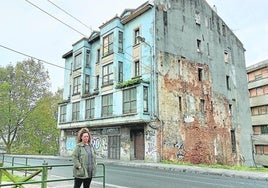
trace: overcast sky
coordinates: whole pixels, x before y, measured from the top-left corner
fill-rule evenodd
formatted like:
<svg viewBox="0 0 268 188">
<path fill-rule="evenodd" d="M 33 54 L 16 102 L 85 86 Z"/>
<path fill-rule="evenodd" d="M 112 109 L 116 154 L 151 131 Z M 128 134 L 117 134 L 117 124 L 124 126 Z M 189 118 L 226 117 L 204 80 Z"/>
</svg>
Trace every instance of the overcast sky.
<svg viewBox="0 0 268 188">
<path fill-rule="evenodd" d="M 64 60 L 61 56 L 72 49 L 72 44 L 84 36 L 88 37 L 90 33 L 89 27 L 95 30 L 99 30 L 99 26 L 116 15 L 120 15 L 125 8 L 136 8 L 147 0 L 49 0 L 73 16 L 79 19 L 83 24 L 80 23 L 63 12 L 47 0 L 2 0 L 0 4 L 0 21 L 1 25 L 0 34 L 0 65 L 5 66 L 9 63 L 14 63 L 27 59 L 27 57 L 1 47 L 4 46 L 17 51 L 59 66 L 64 67 Z M 244 45 L 246 52 L 246 66 L 268 59 L 268 16 L 267 12 L 268 4 L 268 0 L 206 0 L 211 6 L 216 5 L 217 12 L 225 22 L 235 33 Z M 52 91 L 56 91 L 58 87 L 63 88 L 63 75 L 64 69 L 45 64 L 50 75 L 52 86 Z M 49 14 L 65 23 L 65 25 L 48 15 Z M 47 12 L 47 14 L 33 6 L 35 5 Z"/>
</svg>

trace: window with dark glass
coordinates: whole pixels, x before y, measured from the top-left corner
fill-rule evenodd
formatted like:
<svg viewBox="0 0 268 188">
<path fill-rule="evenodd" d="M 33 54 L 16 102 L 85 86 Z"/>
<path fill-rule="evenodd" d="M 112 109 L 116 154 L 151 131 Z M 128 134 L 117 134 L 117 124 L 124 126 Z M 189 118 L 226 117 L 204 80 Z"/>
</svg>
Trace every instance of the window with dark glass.
<svg viewBox="0 0 268 188">
<path fill-rule="evenodd" d="M 226 79 L 226 85 L 228 90 L 232 89 L 230 87 L 230 78 L 227 74 Z"/>
<path fill-rule="evenodd" d="M 204 99 L 200 99 L 200 109 L 202 113 L 205 113 L 205 100 Z"/>
<path fill-rule="evenodd" d="M 75 102 L 77 103 L 73 103 L 72 108 L 72 119 L 73 121 L 77 121 L 81 119 L 79 118 L 80 112 L 80 102 Z"/>
<path fill-rule="evenodd" d="M 100 61 L 100 49 L 98 49 L 97 52 L 96 63 L 99 63 Z"/>
<path fill-rule="evenodd" d="M 95 89 L 97 89 L 98 91 L 99 87 L 99 75 L 97 75 L 95 79 Z"/>
<path fill-rule="evenodd" d="M 123 62 L 120 62 L 119 60 L 118 65 L 118 82 L 123 82 Z"/>
<path fill-rule="evenodd" d="M 178 60 L 178 75 L 181 75 L 181 60 Z"/>
<path fill-rule="evenodd" d="M 229 114 L 231 117 L 233 113 L 232 104 L 229 104 Z"/>
<path fill-rule="evenodd" d="M 61 123 L 66 122 L 66 111 L 67 105 L 62 105 L 60 108 L 60 121 Z"/>
<path fill-rule="evenodd" d="M 223 36 L 226 36 L 226 28 L 225 24 L 222 24 L 222 32 Z"/>
<path fill-rule="evenodd" d="M 139 60 L 135 61 L 134 64 L 135 68 L 134 72 L 135 76 L 134 74 L 135 78 L 136 76 L 140 76 L 140 64 Z"/>
<path fill-rule="evenodd" d="M 135 113 L 137 110 L 137 104 L 136 106 L 137 101 L 136 92 L 136 88 L 133 88 L 125 90 L 123 92 L 123 114 L 131 113 Z"/>
<path fill-rule="evenodd" d="M 87 50 L 86 55 L 86 67 L 89 68 L 90 68 L 90 52 L 91 51 Z"/>
<path fill-rule="evenodd" d="M 102 96 L 102 117 L 104 117 L 111 116 L 113 111 L 112 112 L 113 108 L 113 95 L 111 94 L 106 95 Z"/>
<path fill-rule="evenodd" d="M 85 75 L 85 93 L 89 93 L 90 91 L 90 75 Z"/>
<path fill-rule="evenodd" d="M 108 85 L 112 84 L 114 79 L 113 68 L 113 63 L 110 63 L 110 64 L 103 66 L 102 73 L 103 76 L 102 79 L 103 77 L 102 81 L 102 85 Z"/>
<path fill-rule="evenodd" d="M 167 11 L 163 11 L 163 18 L 164 26 L 167 26 L 168 24 L 168 18 Z"/>
<path fill-rule="evenodd" d="M 112 33 L 108 35 L 103 38 L 103 56 L 106 56 L 112 53 L 113 53 L 113 33 Z"/>
<path fill-rule="evenodd" d="M 74 70 L 75 70 L 81 67 L 82 59 L 82 53 L 78 53 L 80 54 L 75 55 L 74 60 Z"/>
<path fill-rule="evenodd" d="M 134 34 L 134 45 L 139 44 L 139 41 L 137 37 L 140 36 L 140 32 L 139 28 L 137 29 L 135 29 Z"/>
<path fill-rule="evenodd" d="M 261 128 L 261 134 L 268 134 L 268 125 L 264 125 L 260 126 Z"/>
<path fill-rule="evenodd" d="M 179 106 L 179 110 L 181 113 L 182 109 L 182 97 L 180 95 L 178 98 L 179 102 L 178 100 Z"/>
<path fill-rule="evenodd" d="M 88 99 L 86 100 L 85 113 L 85 117 L 86 119 L 90 119 L 94 118 L 94 114 L 95 106 L 94 98 L 90 99 Z"/>
<path fill-rule="evenodd" d="M 198 80 L 201 81 L 203 80 L 203 69 L 202 68 L 198 68 Z"/>
<path fill-rule="evenodd" d="M 197 52 L 201 52 L 201 40 L 197 39 Z"/>
<path fill-rule="evenodd" d="M 123 51 L 123 32 L 119 31 L 119 41 L 118 52 L 122 53 Z"/>
<path fill-rule="evenodd" d="M 75 77 L 73 80 L 73 94 L 75 95 L 76 94 L 80 94 L 81 86 L 80 80 L 81 76 L 77 76 L 79 77 Z"/>
<path fill-rule="evenodd" d="M 235 130 L 232 130 L 230 131 L 231 135 L 231 144 L 232 148 L 231 148 L 233 153 L 237 152 L 236 151 L 236 141 L 235 134 Z"/>
</svg>

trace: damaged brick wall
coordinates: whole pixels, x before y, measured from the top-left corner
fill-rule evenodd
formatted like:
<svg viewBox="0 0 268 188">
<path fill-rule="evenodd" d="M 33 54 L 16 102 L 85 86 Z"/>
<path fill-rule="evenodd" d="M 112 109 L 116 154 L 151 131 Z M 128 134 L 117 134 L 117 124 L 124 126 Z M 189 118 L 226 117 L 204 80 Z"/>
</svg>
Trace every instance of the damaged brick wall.
<svg viewBox="0 0 268 188">
<path fill-rule="evenodd" d="M 179 161 L 190 162 L 196 164 L 202 163 L 207 164 L 227 164 L 231 165 L 236 164 L 239 158 L 232 150 L 230 131 L 232 128 L 232 123 L 229 112 L 229 103 L 225 96 L 214 93 L 212 89 L 211 71 L 206 64 L 191 62 L 174 55 L 166 53 L 162 53 L 158 59 L 159 64 L 158 68 L 159 72 L 158 79 L 159 105 L 159 117 L 162 123 L 161 133 L 157 136 L 162 138 L 158 139 L 162 160 Z"/>
</svg>

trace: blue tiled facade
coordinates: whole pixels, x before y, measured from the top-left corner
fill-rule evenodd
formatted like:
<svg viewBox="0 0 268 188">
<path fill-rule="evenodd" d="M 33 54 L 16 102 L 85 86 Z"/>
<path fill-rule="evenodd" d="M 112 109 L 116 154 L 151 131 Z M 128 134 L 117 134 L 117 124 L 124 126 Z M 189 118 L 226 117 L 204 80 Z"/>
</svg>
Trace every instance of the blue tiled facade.
<svg viewBox="0 0 268 188">
<path fill-rule="evenodd" d="M 152 53 L 151 46 L 144 46 L 141 42 L 137 40 L 135 35 L 139 34 L 152 40 L 152 36 L 148 33 L 154 28 L 152 24 L 153 14 L 152 6 L 148 4 L 141 7 L 142 14 L 138 12 L 134 20 L 128 20 L 123 24 L 124 14 L 133 14 L 133 10 L 127 10 L 119 17 L 115 17 L 100 27 L 100 31 L 94 31 L 89 38 L 84 38 L 75 43 L 71 51 L 63 55 L 66 61 L 65 68 L 65 84 L 63 96 L 64 101 L 60 104 L 58 128 L 62 130 L 61 139 L 61 155 L 70 155 L 75 145 L 74 137 L 77 131 L 81 127 L 90 127 L 93 134 L 94 144 L 97 150 L 105 157 L 118 159 L 122 158 L 131 159 L 144 159 L 144 155 L 131 153 L 125 154 L 121 152 L 122 138 L 122 131 L 127 131 L 126 135 L 128 135 L 125 142 L 131 146 L 130 139 L 140 132 L 144 133 L 144 129 L 151 120 L 151 87 L 150 83 L 152 74 L 151 75 Z M 115 145 L 114 149 L 107 150 L 109 143 Z M 142 137 L 142 143 L 145 139 Z"/>
</svg>

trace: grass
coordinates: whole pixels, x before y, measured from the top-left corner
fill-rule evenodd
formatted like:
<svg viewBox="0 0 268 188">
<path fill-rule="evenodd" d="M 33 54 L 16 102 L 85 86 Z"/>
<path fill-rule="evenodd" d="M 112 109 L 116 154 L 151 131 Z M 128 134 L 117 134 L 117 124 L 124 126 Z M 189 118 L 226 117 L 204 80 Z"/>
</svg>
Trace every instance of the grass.
<svg viewBox="0 0 268 188">
<path fill-rule="evenodd" d="M 162 161 L 163 164 L 172 164 L 179 165 L 194 166 L 210 168 L 227 169 L 234 170 L 247 171 L 264 172 L 268 172 L 268 168 L 260 167 L 256 168 L 258 167 L 253 167 L 237 166 L 220 165 L 218 164 L 213 165 L 199 164 L 193 164 L 186 162 L 174 162 L 166 161 Z"/>
<path fill-rule="evenodd" d="M 2 174 L 2 182 L 11 182 L 11 180 L 4 174 Z M 16 180 L 17 182 L 21 181 L 24 177 L 23 177 L 16 175 L 13 174 L 13 176 Z"/>
</svg>

